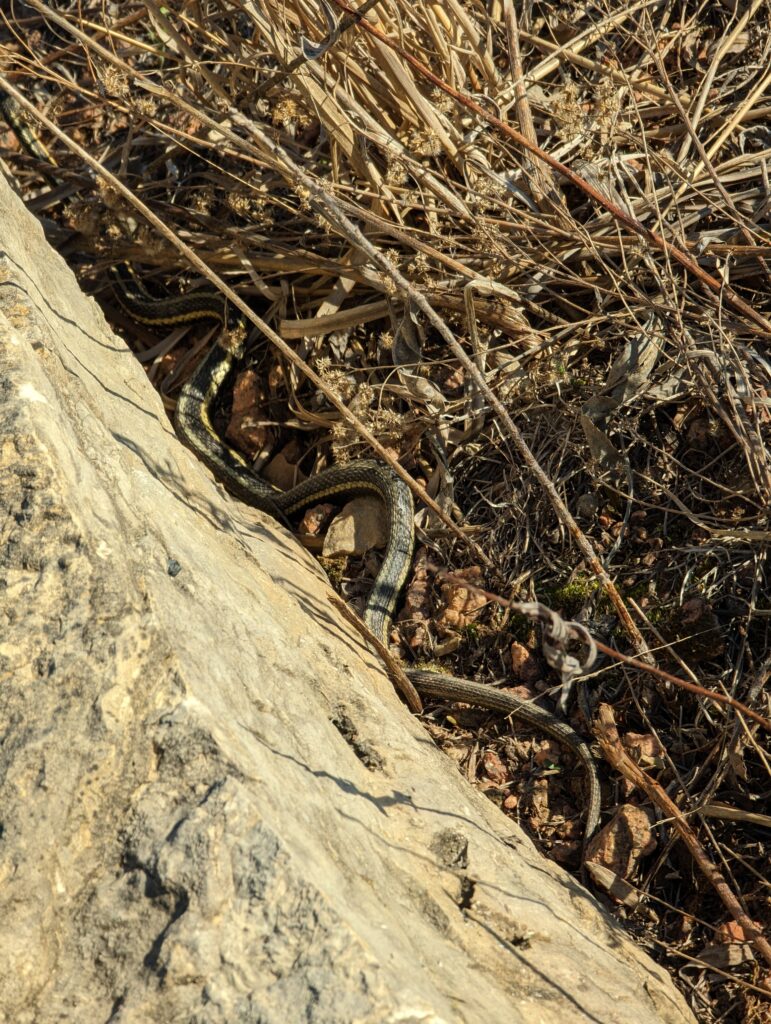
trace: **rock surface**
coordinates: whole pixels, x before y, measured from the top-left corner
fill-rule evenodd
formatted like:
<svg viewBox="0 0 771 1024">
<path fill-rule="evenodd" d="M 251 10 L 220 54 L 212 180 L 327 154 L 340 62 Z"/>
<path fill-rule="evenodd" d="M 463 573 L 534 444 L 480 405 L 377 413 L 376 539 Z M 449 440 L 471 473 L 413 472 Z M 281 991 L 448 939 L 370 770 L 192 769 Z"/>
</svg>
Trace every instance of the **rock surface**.
<svg viewBox="0 0 771 1024">
<path fill-rule="evenodd" d="M 367 1022 L 684 1022 L 693 1020 L 665 973 L 646 958 L 576 882 L 542 859 L 511 823 L 465 783 L 398 701 L 374 657 L 329 605 L 322 572 L 279 525 L 230 499 L 179 442 L 143 370 L 48 245 L 39 227 L 0 176 L 0 490 L 3 507 L 0 564 L 2 783 L 0 810 L 0 1020 L 17 1024 L 57 1022 L 258 1022 L 268 1024 Z"/>
</svg>

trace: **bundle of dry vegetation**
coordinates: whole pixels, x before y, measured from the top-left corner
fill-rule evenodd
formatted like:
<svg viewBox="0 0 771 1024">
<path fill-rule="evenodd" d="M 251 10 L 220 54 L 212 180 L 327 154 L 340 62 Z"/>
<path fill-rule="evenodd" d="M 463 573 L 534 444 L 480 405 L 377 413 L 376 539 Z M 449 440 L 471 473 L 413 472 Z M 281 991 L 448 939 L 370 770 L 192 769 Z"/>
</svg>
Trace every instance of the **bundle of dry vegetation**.
<svg viewBox="0 0 771 1024">
<path fill-rule="evenodd" d="M 771 971 L 769 880 L 768 636 L 771 371 L 771 11 L 767 0 L 668 3 L 369 0 L 355 18 L 341 0 L 178 0 L 168 3 L 42 2 L 4 4 L 1 85 L 15 101 L 39 144 L 26 151 L 9 130 L 3 152 L 53 240 L 110 310 L 105 268 L 126 259 L 158 295 L 198 287 L 185 245 L 279 334 L 283 350 L 255 330 L 229 424 L 230 438 L 276 480 L 370 452 L 399 464 L 418 486 L 420 543 L 399 631 L 404 654 L 538 695 L 554 685 L 530 626 L 473 590 L 435 579 L 438 564 L 507 597 L 537 598 L 643 663 L 606 662 L 581 686 L 606 758 L 605 832 L 595 841 L 590 875 L 602 900 L 670 968 L 701 1021 L 760 1021 Z M 555 857 L 571 862 L 580 834 L 580 779 L 558 770 L 563 754 L 539 737 L 526 743 L 484 714 L 454 710 L 459 730 L 450 737 L 437 710 L 431 728 L 502 807 L 532 829 Z M 162 338 L 115 315 L 169 407 L 211 337 L 187 326 Z M 354 597 L 370 567 L 347 566 L 342 590 Z M 645 672 L 645 662 L 691 683 L 690 689 Z"/>
</svg>

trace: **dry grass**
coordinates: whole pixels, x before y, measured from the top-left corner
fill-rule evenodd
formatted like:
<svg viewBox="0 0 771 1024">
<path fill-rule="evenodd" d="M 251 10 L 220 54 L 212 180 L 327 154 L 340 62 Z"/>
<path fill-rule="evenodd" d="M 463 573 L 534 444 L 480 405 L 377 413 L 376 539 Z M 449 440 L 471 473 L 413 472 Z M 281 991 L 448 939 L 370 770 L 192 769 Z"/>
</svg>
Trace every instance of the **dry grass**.
<svg viewBox="0 0 771 1024">
<path fill-rule="evenodd" d="M 369 434 L 435 501 L 445 523 L 426 513 L 420 519 L 433 559 L 457 568 L 480 565 L 487 587 L 579 616 L 599 636 L 768 715 L 768 549 L 771 261 L 771 9 L 768 3 L 527 4 L 517 20 L 511 0 L 377 3 L 312 60 L 329 28 L 316 2 L 123 3 L 116 21 L 97 3 L 58 3 L 56 13 L 37 2 L 14 5 L 4 29 L 0 73 L 116 177 L 217 275 L 250 302 L 284 341 L 284 350 L 260 347 L 255 356 L 259 413 L 273 442 L 275 422 L 299 428 L 304 462 L 356 457 Z M 684 812 L 708 804 L 710 817 L 691 814 L 689 822 L 752 920 L 769 924 L 767 734 L 729 708 L 648 680 L 636 669 L 609 666 L 589 683 L 591 702 L 612 702 L 622 730 L 656 734 L 667 754 L 650 769 Z M 765 1004 L 757 991 L 770 967 L 725 938 L 725 910 L 665 823 L 655 832 L 659 844 L 628 880 L 639 890 L 633 909 L 607 902 L 667 965 L 702 1021 L 762 1020 Z M 188 281 L 190 268 L 174 242 L 150 229 L 137 208 L 43 127 L 55 168 L 5 143 L 35 210 L 48 217 L 51 236 L 100 294 L 105 266 L 126 257 L 168 289 Z M 533 646 L 531 635 L 500 609 L 489 608 L 452 638 L 456 670 L 494 679 L 510 673 L 511 641 Z M 170 407 L 191 362 L 185 345 L 135 332 L 134 346 Z M 431 619 L 415 640 L 423 655 L 438 637 Z M 607 806 L 646 799 L 610 788 Z"/>
</svg>

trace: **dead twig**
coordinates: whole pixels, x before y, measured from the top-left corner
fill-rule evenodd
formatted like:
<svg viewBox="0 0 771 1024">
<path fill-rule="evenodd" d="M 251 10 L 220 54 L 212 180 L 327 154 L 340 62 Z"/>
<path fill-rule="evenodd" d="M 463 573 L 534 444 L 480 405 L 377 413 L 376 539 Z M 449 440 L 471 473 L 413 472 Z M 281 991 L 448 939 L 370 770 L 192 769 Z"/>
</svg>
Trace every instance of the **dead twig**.
<svg viewBox="0 0 771 1024">
<path fill-rule="evenodd" d="M 640 768 L 629 756 L 624 749 L 616 726 L 612 708 L 604 703 L 600 708 L 594 731 L 605 757 L 610 764 L 632 784 L 643 791 L 653 803 L 665 813 L 687 847 L 699 869 L 715 890 L 732 917 L 741 927 L 744 933 L 760 955 L 771 965 L 771 945 L 756 924 L 744 912 L 738 900 L 698 840 L 679 807 L 672 801 L 665 791 Z M 771 996 L 771 987 L 767 990 Z"/>
<path fill-rule="evenodd" d="M 346 620 L 352 626 L 356 629 L 366 642 L 372 646 L 382 660 L 392 681 L 404 698 L 405 702 L 411 711 L 416 714 L 422 714 L 423 710 L 422 702 L 416 689 L 401 667 L 397 659 L 393 657 L 387 647 L 347 605 L 335 594 L 329 594 L 329 601 Z"/>
<path fill-rule="evenodd" d="M 730 696 L 703 687 L 674 675 L 638 659 L 625 655 L 593 638 L 593 642 L 597 650 L 614 660 L 630 667 L 654 676 L 683 689 L 720 704 L 730 707 L 740 714 L 755 721 L 767 731 L 771 733 L 771 721 Z M 471 583 L 464 578 L 447 571 L 439 571 L 436 578 L 449 582 L 485 597 L 489 601 L 502 607 L 518 612 L 520 603 L 506 598 Z"/>
</svg>

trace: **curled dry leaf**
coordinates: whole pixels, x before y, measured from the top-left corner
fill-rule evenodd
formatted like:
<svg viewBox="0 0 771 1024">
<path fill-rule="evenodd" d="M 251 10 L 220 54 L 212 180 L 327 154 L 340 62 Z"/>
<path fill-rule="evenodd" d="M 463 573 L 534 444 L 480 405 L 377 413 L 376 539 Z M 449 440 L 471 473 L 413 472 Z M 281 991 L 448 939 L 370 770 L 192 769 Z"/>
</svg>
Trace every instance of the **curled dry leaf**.
<svg viewBox="0 0 771 1024">
<path fill-rule="evenodd" d="M 483 595 L 468 589 L 454 582 L 442 583 L 441 592 L 443 606 L 436 619 L 436 624 L 440 633 L 461 630 L 476 620 L 480 611 L 487 603 L 487 598 Z M 483 586 L 483 574 L 480 566 L 474 566 L 458 571 L 454 574 L 477 586 Z"/>
<path fill-rule="evenodd" d="M 639 734 L 628 731 L 622 738 L 623 745 L 638 764 L 642 767 L 661 766 L 665 748 L 653 734 Z"/>
<path fill-rule="evenodd" d="M 260 398 L 257 375 L 252 371 L 248 370 L 238 375 L 233 391 L 232 410 L 226 430 L 226 438 L 240 450 L 254 457 L 268 445 L 272 433 L 269 428 L 263 425 L 259 412 Z"/>
<path fill-rule="evenodd" d="M 653 852 L 657 844 L 653 833 L 654 816 L 651 809 L 645 808 L 626 803 L 619 808 L 613 818 L 594 838 L 589 845 L 587 852 L 587 861 L 598 863 L 608 868 L 616 875 L 622 878 L 630 878 L 636 874 L 641 858 Z"/>
<path fill-rule="evenodd" d="M 530 686 L 539 680 L 543 674 L 542 668 L 538 660 L 528 648 L 517 642 L 513 642 L 510 649 L 511 661 L 511 672 L 512 678 L 522 683 L 526 686 Z"/>
<path fill-rule="evenodd" d="M 491 750 L 486 750 L 482 757 L 482 767 L 485 774 L 489 780 L 499 785 L 505 784 L 509 778 L 508 772 L 503 762 L 497 753 Z"/>
<path fill-rule="evenodd" d="M 335 505 L 328 503 L 322 503 L 306 510 L 300 523 L 298 532 L 304 536 L 318 536 L 326 529 L 335 510 Z"/>
</svg>

